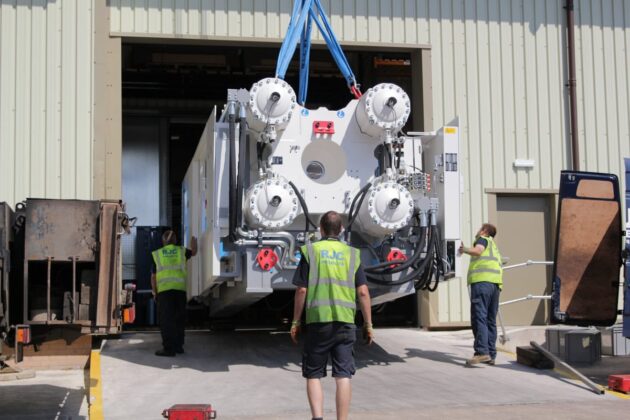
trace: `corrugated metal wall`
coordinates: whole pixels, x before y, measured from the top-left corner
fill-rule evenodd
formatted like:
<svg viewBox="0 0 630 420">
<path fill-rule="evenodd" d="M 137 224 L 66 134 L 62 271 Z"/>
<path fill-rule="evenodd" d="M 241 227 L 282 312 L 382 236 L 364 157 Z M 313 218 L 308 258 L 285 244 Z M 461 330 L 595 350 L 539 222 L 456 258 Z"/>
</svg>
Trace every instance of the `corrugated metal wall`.
<svg viewBox="0 0 630 420">
<path fill-rule="evenodd" d="M 568 164 L 568 128 L 564 21 L 564 0 L 331 0 L 323 2 L 342 44 L 368 44 L 385 50 L 393 44 L 400 46 L 430 45 L 432 50 L 433 112 L 435 125 L 442 125 L 459 115 L 462 135 L 463 170 L 466 175 L 463 214 L 464 238 L 472 237 L 478 225 L 488 217 L 486 188 L 557 189 L 560 171 Z M 577 0 L 576 5 L 576 23 L 579 130 L 582 170 L 620 172 L 623 156 L 630 156 L 630 86 L 628 69 L 630 65 L 630 0 Z M 288 23 L 292 2 L 288 0 L 209 0 L 203 1 L 111 0 L 111 31 L 115 34 L 133 36 L 280 41 Z M 448 283 L 439 295 L 439 322 L 468 321 L 468 298 L 463 280 Z M 515 169 L 513 163 L 516 158 L 536 160 L 532 170 Z"/>
<path fill-rule="evenodd" d="M 0 13 L 0 200 L 14 204 L 28 197 L 61 198 L 90 198 L 92 185 L 92 60 L 92 0 L 1 0 Z"/>
</svg>

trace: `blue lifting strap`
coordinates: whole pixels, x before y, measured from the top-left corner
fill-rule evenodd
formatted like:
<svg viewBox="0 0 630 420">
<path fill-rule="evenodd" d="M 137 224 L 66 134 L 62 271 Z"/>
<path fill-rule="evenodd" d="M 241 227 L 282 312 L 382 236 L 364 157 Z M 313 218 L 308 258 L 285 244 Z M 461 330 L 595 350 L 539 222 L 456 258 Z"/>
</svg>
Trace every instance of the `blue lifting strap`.
<svg viewBox="0 0 630 420">
<path fill-rule="evenodd" d="M 315 23 L 322 35 L 331 54 L 347 83 L 351 91 L 357 99 L 361 96 L 357 82 L 345 55 L 334 33 L 329 20 L 319 0 L 295 0 L 291 18 L 288 29 L 280 50 L 276 70 L 276 78 L 285 79 L 286 72 L 299 42 L 300 46 L 300 69 L 298 102 L 304 106 L 307 98 L 309 70 L 312 24 Z"/>
</svg>

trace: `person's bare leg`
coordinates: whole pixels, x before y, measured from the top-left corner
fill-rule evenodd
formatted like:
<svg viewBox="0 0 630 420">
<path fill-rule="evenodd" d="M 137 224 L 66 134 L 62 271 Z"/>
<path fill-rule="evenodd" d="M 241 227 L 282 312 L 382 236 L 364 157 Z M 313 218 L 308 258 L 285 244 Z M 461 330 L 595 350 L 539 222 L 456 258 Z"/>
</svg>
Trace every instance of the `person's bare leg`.
<svg viewBox="0 0 630 420">
<path fill-rule="evenodd" d="M 311 406 L 312 417 L 314 418 L 323 417 L 323 403 L 324 405 L 323 393 L 320 379 L 307 379 L 307 392 L 310 408 Z"/>
<path fill-rule="evenodd" d="M 351 390 L 351 382 L 350 378 L 336 378 L 336 402 L 337 420 L 347 420 L 348 418 L 352 391 Z"/>
</svg>

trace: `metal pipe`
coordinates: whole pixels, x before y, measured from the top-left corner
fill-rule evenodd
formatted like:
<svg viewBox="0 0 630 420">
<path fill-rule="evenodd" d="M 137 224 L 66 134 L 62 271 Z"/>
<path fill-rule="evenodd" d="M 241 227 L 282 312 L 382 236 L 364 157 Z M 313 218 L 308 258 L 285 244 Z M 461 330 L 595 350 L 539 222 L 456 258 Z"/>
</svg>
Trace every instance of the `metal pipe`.
<svg viewBox="0 0 630 420">
<path fill-rule="evenodd" d="M 247 179 L 249 185 L 249 179 L 247 167 L 246 154 L 249 148 L 249 143 L 247 133 L 247 123 L 246 119 L 247 115 L 245 106 L 241 104 L 239 110 L 239 124 L 238 128 L 239 132 L 238 153 L 238 171 L 236 179 L 236 205 L 235 212 L 236 226 L 242 225 L 243 221 L 242 213 L 243 211 L 243 193 L 245 180 Z"/>
<path fill-rule="evenodd" d="M 237 172 L 236 163 L 236 117 L 235 104 L 231 101 L 228 105 L 229 109 L 228 113 L 229 153 L 229 220 L 229 233 L 230 237 L 234 237 L 235 230 L 237 225 L 236 218 L 236 212 L 237 198 L 236 194 L 237 186 L 237 180 L 236 176 Z"/>
<path fill-rule="evenodd" d="M 528 260 L 525 262 L 507 266 L 503 266 L 503 271 L 532 265 L 553 265 L 554 261 L 540 261 Z"/>
<path fill-rule="evenodd" d="M 288 244 L 284 241 L 280 240 L 262 240 L 262 241 L 247 239 L 239 239 L 234 242 L 236 246 L 253 246 L 258 247 L 260 244 L 268 246 L 277 246 L 283 248 L 283 256 L 279 260 L 278 264 L 280 269 L 284 269 L 284 262 L 287 257 L 288 252 L 287 247 Z"/>
<path fill-rule="evenodd" d="M 420 131 L 408 131 L 406 134 L 411 137 L 425 137 L 434 136 L 438 133 L 435 131 L 422 132 Z"/>
<path fill-rule="evenodd" d="M 551 300 L 552 296 L 545 295 L 539 296 L 529 294 L 527 296 L 499 303 L 499 308 L 497 311 L 497 313 L 502 331 L 502 336 L 500 337 L 502 344 L 510 340 L 508 339 L 507 333 L 503 324 L 502 316 L 501 315 L 500 306 L 519 302 L 529 300 L 535 299 L 546 300 Z M 523 264 L 519 264 L 516 266 L 523 266 L 524 262 Z"/>
<path fill-rule="evenodd" d="M 51 321 L 51 273 L 52 257 L 48 256 L 50 257 L 47 257 L 47 321 Z"/>
<path fill-rule="evenodd" d="M 76 267 L 77 257 L 73 256 L 72 258 L 71 256 L 72 264 L 72 291 L 71 295 L 72 303 L 72 313 L 71 322 L 74 322 L 76 318 L 77 309 L 76 302 Z"/>
<path fill-rule="evenodd" d="M 294 255 L 295 251 L 295 247 L 296 241 L 294 237 L 291 233 L 284 231 L 270 232 L 264 231 L 259 234 L 264 238 L 278 238 L 285 240 L 288 244 L 289 248 L 289 254 L 288 258 L 293 262 L 300 262 Z M 254 239 L 259 236 L 258 232 L 254 231 L 247 231 L 241 228 L 242 227 L 237 227 L 236 232 L 238 235 L 246 239 Z"/>
<path fill-rule="evenodd" d="M 574 0 L 566 0 L 566 6 L 567 32 L 568 73 L 568 81 L 567 85 L 568 89 L 570 110 L 571 151 L 572 159 L 572 170 L 579 171 L 579 147 L 578 138 L 577 115 L 576 79 L 575 50 L 574 19 Z"/>
<path fill-rule="evenodd" d="M 559 365 L 574 375 L 586 385 L 594 392 L 599 395 L 605 394 L 605 390 L 575 369 L 567 363 L 563 361 L 559 358 L 537 343 L 531 340 L 530 345 L 540 352 L 548 358 L 553 361 L 556 366 Z"/>
<path fill-rule="evenodd" d="M 502 332 L 502 334 L 500 337 L 501 344 L 505 344 L 509 340 L 503 321 L 500 309 L 497 312 L 497 314 Z"/>
<path fill-rule="evenodd" d="M 291 261 L 296 263 L 299 262 L 299 259 L 295 257 L 295 239 L 292 234 L 288 232 L 284 232 L 280 231 L 281 232 L 263 232 L 263 238 L 279 238 L 287 241 L 289 246 L 287 252 L 288 253 L 287 258 Z"/>
<path fill-rule="evenodd" d="M 511 300 L 499 303 L 500 306 L 519 302 L 523 301 L 536 299 L 545 300 L 551 300 L 552 298 L 551 296 L 547 295 L 537 296 L 529 294 L 530 295 L 528 295 L 524 297 Z"/>
</svg>

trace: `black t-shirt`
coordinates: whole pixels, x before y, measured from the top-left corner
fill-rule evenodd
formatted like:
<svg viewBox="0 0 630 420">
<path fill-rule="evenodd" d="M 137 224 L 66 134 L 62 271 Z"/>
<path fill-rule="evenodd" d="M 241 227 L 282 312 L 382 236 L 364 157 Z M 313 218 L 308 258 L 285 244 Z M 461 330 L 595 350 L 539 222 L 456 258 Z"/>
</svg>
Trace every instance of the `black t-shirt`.
<svg viewBox="0 0 630 420">
<path fill-rule="evenodd" d="M 301 287 L 308 287 L 308 279 L 310 268 L 309 264 L 303 254 L 301 259 L 293 278 L 292 282 L 294 286 Z M 367 284 L 367 280 L 361 264 L 359 264 L 354 278 L 355 284 L 355 288 Z M 331 238 L 325 238 L 325 240 L 335 240 L 337 239 Z"/>
<path fill-rule="evenodd" d="M 190 259 L 192 256 L 192 250 L 186 248 L 185 255 L 186 260 Z M 151 273 L 154 274 L 155 274 L 157 270 L 155 262 L 152 257 L 152 262 Z"/>
<path fill-rule="evenodd" d="M 481 237 L 479 237 L 475 242 L 473 246 L 481 245 L 485 248 L 489 247 L 488 246 L 488 242 L 485 238 Z"/>
</svg>

